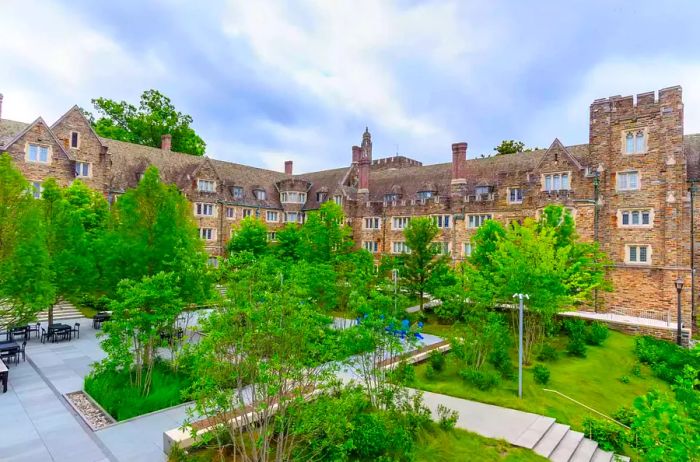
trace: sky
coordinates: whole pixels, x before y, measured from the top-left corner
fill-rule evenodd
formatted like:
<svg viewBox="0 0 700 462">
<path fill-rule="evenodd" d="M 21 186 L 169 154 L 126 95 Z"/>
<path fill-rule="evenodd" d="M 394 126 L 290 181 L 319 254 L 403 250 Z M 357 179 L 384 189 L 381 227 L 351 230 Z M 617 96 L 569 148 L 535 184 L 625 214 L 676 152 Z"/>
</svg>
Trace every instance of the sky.
<svg viewBox="0 0 700 462">
<path fill-rule="evenodd" d="M 138 0 L 98 1 L 0 0 L 0 93 L 4 94 L 2 117 L 29 122 L 41 114 L 50 124 L 74 104 L 91 109 L 91 98 L 104 97 L 137 104 L 142 91 L 154 88 L 170 97 L 178 110 L 194 117 L 194 128 L 206 142 L 209 157 L 283 171 L 284 160 L 294 160 L 295 173 L 345 166 L 351 161 L 351 145 L 359 144 L 366 125 L 372 134 L 374 159 L 398 153 L 429 164 L 451 161 L 451 143 L 465 141 L 469 143 L 468 158 L 490 153 L 504 139 L 522 140 L 527 146 L 547 147 L 558 137 L 566 146 L 588 142 L 588 107 L 595 98 L 635 94 L 675 85 L 683 86 L 685 109 L 685 134 L 700 131 L 700 1 L 590 1 L 311 0 L 305 1 L 241 0 Z"/>
</svg>

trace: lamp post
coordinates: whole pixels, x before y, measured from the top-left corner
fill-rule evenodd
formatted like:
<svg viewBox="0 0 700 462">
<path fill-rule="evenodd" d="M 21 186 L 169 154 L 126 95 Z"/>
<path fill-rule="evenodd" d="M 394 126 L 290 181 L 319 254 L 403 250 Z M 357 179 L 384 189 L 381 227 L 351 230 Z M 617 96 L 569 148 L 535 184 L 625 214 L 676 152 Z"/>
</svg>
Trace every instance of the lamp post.
<svg viewBox="0 0 700 462">
<path fill-rule="evenodd" d="M 519 298 L 519 339 L 518 362 L 519 373 L 518 386 L 518 395 L 521 400 L 522 398 L 522 382 L 523 374 L 522 376 L 523 356 L 523 336 L 524 314 L 524 297 L 529 299 L 529 295 L 520 293 L 512 295 L 515 298 Z"/>
<path fill-rule="evenodd" d="M 681 293 L 684 283 L 683 279 L 679 276 L 675 281 L 675 285 L 677 292 L 677 343 L 680 347 L 681 343 L 681 331 L 682 327 L 681 316 Z"/>
</svg>

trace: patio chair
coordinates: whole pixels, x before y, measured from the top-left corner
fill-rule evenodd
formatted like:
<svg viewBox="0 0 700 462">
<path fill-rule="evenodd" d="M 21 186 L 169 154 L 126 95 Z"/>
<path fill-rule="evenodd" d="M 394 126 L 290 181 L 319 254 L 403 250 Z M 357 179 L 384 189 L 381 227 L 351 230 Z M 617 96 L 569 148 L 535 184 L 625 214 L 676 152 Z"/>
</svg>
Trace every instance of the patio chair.
<svg viewBox="0 0 700 462">
<path fill-rule="evenodd" d="M 71 330 L 72 333 L 75 333 L 77 338 L 79 338 L 80 323 L 76 322 Z"/>
<path fill-rule="evenodd" d="M 25 362 L 26 362 L 26 348 L 27 340 L 23 341 L 22 345 L 18 353 L 22 355 L 22 361 Z"/>
<path fill-rule="evenodd" d="M 36 334 L 36 338 L 38 338 L 40 333 L 41 324 L 38 322 L 34 325 L 29 327 L 30 336 L 31 336 L 31 332 L 35 332 Z"/>
<path fill-rule="evenodd" d="M 48 341 L 52 340 L 54 336 L 54 334 L 52 331 L 47 333 L 46 329 L 42 327 L 41 330 L 41 343 L 45 343 Z"/>
</svg>

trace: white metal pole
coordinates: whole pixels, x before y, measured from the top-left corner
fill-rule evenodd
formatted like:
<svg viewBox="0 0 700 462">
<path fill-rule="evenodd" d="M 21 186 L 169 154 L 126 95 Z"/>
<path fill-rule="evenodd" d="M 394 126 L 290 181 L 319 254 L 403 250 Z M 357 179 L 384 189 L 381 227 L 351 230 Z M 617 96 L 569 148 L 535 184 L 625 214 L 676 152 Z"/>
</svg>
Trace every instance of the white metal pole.
<svg viewBox="0 0 700 462">
<path fill-rule="evenodd" d="M 522 389 L 523 373 L 522 369 L 523 363 L 523 329 L 524 319 L 523 298 L 523 294 L 518 294 L 519 298 L 519 353 L 518 357 L 519 377 L 519 398 L 523 399 L 522 398 Z"/>
</svg>

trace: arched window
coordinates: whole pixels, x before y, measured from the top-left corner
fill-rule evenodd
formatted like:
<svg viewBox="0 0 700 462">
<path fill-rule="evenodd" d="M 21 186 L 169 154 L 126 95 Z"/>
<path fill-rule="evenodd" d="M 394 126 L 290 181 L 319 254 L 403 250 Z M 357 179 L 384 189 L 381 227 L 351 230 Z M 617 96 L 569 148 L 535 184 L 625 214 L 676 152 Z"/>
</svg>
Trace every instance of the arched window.
<svg viewBox="0 0 700 462">
<path fill-rule="evenodd" d="M 629 154 L 634 153 L 635 149 L 634 136 L 632 132 L 628 132 L 626 136 L 626 145 L 625 152 Z"/>
<path fill-rule="evenodd" d="M 645 151 L 645 138 L 643 129 L 636 132 L 635 141 L 635 152 L 640 153 Z"/>
</svg>

